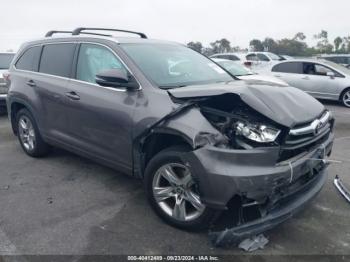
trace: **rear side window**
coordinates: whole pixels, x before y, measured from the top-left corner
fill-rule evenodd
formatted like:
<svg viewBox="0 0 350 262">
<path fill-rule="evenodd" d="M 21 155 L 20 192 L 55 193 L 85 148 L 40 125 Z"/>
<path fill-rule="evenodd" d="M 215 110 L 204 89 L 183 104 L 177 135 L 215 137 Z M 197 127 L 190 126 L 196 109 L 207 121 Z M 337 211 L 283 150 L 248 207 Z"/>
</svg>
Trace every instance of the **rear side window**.
<svg viewBox="0 0 350 262">
<path fill-rule="evenodd" d="M 93 44 L 81 44 L 79 52 L 76 75 L 76 79 L 87 82 L 91 83 L 95 83 L 95 75 L 104 70 L 113 69 L 121 69 L 126 70 L 122 64 L 116 56 L 108 49 L 102 46 Z"/>
<path fill-rule="evenodd" d="M 285 62 L 287 63 L 283 63 L 276 65 L 272 68 L 272 72 L 290 73 L 298 74 L 302 74 L 303 72 L 303 67 L 302 63 L 298 62 Z"/>
<path fill-rule="evenodd" d="M 52 75 L 64 77 L 70 77 L 76 44 L 68 43 L 64 44 L 53 44 L 45 45 L 43 49 L 40 63 L 39 72 Z"/>
<path fill-rule="evenodd" d="M 34 46 L 36 47 L 32 47 L 26 50 L 16 63 L 15 65 L 17 69 L 31 71 L 38 71 L 38 68 L 40 57 L 42 47 L 40 46 Z"/>
</svg>

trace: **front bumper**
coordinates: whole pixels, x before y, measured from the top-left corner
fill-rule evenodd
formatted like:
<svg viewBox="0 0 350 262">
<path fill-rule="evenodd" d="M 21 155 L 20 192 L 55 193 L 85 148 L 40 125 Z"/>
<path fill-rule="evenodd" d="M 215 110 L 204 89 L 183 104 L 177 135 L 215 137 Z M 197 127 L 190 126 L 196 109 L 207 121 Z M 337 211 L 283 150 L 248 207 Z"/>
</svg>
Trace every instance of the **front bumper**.
<svg viewBox="0 0 350 262">
<path fill-rule="evenodd" d="M 224 230 L 210 233 L 210 237 L 214 245 L 219 246 L 225 244 L 236 244 L 243 239 L 270 229 L 286 220 L 299 211 L 317 195 L 328 178 L 327 165 L 324 159 L 331 153 L 334 137 L 332 132 L 325 141 L 301 156 L 276 164 L 279 154 L 279 148 L 263 148 L 251 150 L 233 150 L 221 149 L 209 146 L 201 148 L 190 153 L 186 157 L 189 166 L 194 169 L 193 174 L 198 174 L 196 178 L 199 185 L 199 189 L 203 203 L 212 208 L 225 210 L 230 208 L 229 201 L 238 196 L 241 200 L 239 213 L 247 206 L 255 206 L 260 215 L 250 220 L 240 217 L 239 226 Z"/>
<path fill-rule="evenodd" d="M 209 236 L 212 243 L 216 246 L 230 245 L 237 244 L 241 241 L 247 238 L 269 230 L 282 223 L 303 209 L 320 191 L 327 179 L 328 171 L 325 169 L 318 174 L 317 173 L 317 178 L 311 181 L 300 190 L 292 197 L 284 201 L 278 205 L 265 216 L 259 219 L 225 230 L 216 232 L 210 232 Z"/>
<path fill-rule="evenodd" d="M 202 202 L 211 208 L 220 209 L 227 209 L 228 202 L 236 195 L 240 196 L 260 202 L 264 202 L 268 198 L 276 198 L 276 192 L 297 183 L 309 173 L 315 173 L 314 169 L 323 161 L 315 159 L 322 159 L 330 154 L 333 146 L 334 134 L 331 133 L 325 142 L 306 153 L 301 157 L 275 164 L 279 156 L 279 148 L 262 148 L 250 150 L 241 150 L 223 149 L 212 146 L 206 146 L 184 155 L 184 160 L 198 177 L 194 178 L 198 181 Z"/>
</svg>

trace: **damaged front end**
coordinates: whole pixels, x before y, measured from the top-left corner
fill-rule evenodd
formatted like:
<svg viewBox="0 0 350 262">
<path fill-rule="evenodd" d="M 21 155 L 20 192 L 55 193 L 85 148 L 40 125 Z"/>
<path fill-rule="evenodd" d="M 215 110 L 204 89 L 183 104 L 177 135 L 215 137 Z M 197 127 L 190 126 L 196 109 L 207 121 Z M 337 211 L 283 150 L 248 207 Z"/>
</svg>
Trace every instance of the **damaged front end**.
<svg viewBox="0 0 350 262">
<path fill-rule="evenodd" d="M 238 244 L 241 240 L 268 230 L 284 221 L 300 210 L 318 194 L 327 178 L 327 165 L 325 158 L 330 155 L 334 137 L 333 132 L 334 120 L 331 115 L 321 104 L 305 93 L 290 87 L 279 88 L 266 86 L 242 86 L 235 84 L 224 84 L 220 86 L 188 87 L 168 91 L 174 102 L 180 104 L 179 109 L 166 116 L 148 130 L 149 134 L 157 128 L 182 131 L 191 141 L 193 150 L 182 155 L 183 161 L 191 169 L 198 186 L 201 201 L 208 207 L 223 211 L 224 215 L 213 223 L 210 233 L 210 239 L 215 246 L 223 246 L 229 244 Z"/>
<path fill-rule="evenodd" d="M 215 246 L 237 244 L 244 239 L 270 229 L 281 223 L 299 211 L 317 195 L 327 179 L 327 163 L 324 159 L 330 155 L 334 139 L 333 132 L 334 120 L 329 112 L 325 110 L 321 110 L 318 115 L 308 121 L 299 123 L 293 122 L 292 126 L 283 125 L 289 120 L 278 122 L 257 111 L 243 101 L 242 97 L 236 94 L 224 94 L 197 101 L 198 108 L 202 114 L 225 138 L 217 141 L 208 134 L 197 134 L 197 140 L 201 142 L 197 149 L 184 155 L 184 161 L 189 163 L 195 174 L 199 174 L 197 179 L 203 203 L 212 208 L 224 210 L 224 218 L 218 220 L 213 224 L 209 235 L 212 242 Z"/>
</svg>

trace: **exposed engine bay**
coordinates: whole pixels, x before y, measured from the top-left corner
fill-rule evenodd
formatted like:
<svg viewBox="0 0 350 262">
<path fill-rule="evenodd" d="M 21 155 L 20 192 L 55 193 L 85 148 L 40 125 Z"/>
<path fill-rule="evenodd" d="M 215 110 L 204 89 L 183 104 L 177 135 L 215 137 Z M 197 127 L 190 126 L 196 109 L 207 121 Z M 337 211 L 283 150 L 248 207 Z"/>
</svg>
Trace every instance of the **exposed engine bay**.
<svg viewBox="0 0 350 262">
<path fill-rule="evenodd" d="M 278 146 L 280 143 L 286 128 L 274 122 L 250 107 L 241 100 L 239 96 L 231 94 L 228 94 L 207 99 L 199 102 L 201 112 L 215 128 L 227 137 L 228 145 L 230 148 L 237 149 L 250 149 L 259 147 L 274 146 Z"/>
</svg>

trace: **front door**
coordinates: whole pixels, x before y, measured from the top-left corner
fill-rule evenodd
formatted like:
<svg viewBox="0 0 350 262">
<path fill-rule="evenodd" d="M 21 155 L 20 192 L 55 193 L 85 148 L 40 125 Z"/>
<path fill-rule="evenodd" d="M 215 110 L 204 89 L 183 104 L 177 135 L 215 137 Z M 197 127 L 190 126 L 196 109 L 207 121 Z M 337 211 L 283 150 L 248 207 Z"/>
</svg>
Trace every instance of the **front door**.
<svg viewBox="0 0 350 262">
<path fill-rule="evenodd" d="M 127 70 L 121 61 L 112 50 L 105 46 L 94 44 L 82 43 L 80 46 L 77 61 L 75 79 L 72 79 L 69 84 L 69 91 L 70 95 L 68 105 L 69 132 L 75 146 L 98 158 L 112 163 L 125 171 L 130 172 L 132 165 L 132 137 L 133 117 L 137 96 L 139 91 L 129 91 L 125 88 L 119 88 L 103 87 L 96 84 L 95 79 L 96 74 L 104 70 L 117 68 Z"/>
</svg>

